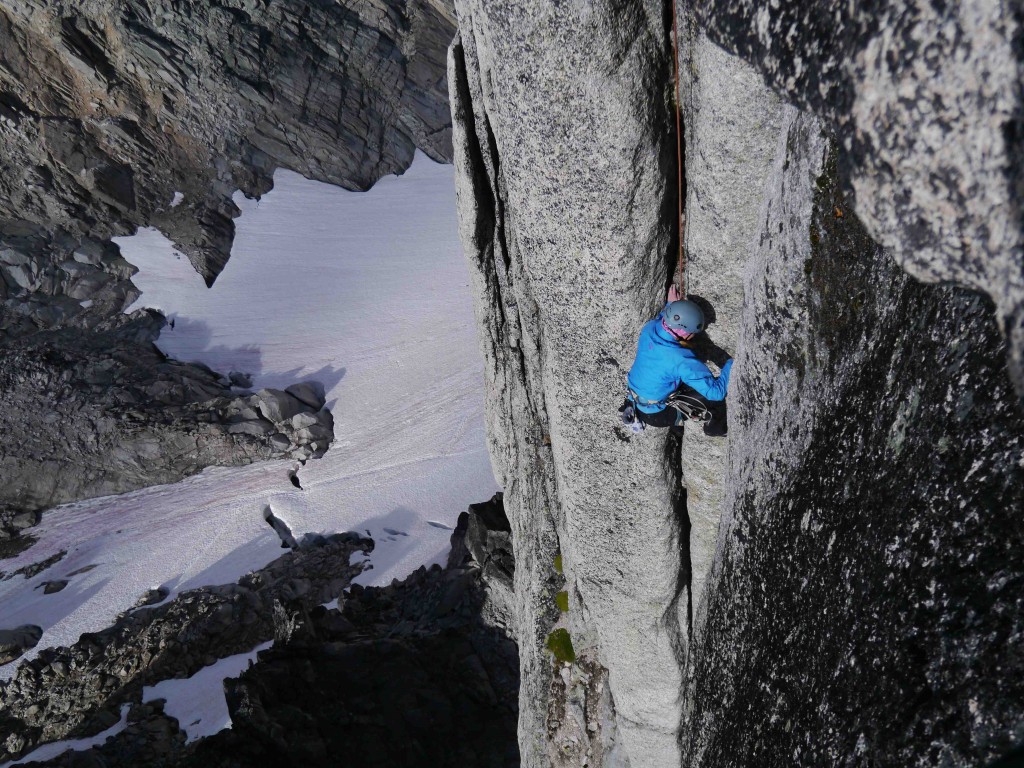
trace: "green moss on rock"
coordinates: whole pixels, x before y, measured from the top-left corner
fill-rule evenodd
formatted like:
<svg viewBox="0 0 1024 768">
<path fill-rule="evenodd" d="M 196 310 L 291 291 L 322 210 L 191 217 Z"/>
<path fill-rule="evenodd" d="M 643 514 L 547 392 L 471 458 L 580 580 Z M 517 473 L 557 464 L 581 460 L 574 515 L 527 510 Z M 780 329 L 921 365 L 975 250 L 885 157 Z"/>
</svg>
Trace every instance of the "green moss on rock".
<svg viewBox="0 0 1024 768">
<path fill-rule="evenodd" d="M 560 611 L 564 612 L 568 612 L 568 595 L 567 591 L 559 591 L 555 597 L 555 602 Z"/>
<path fill-rule="evenodd" d="M 546 642 L 546 646 L 553 654 L 558 661 L 564 663 L 573 663 L 576 657 L 569 633 L 565 628 L 558 628 L 548 635 Z"/>
</svg>

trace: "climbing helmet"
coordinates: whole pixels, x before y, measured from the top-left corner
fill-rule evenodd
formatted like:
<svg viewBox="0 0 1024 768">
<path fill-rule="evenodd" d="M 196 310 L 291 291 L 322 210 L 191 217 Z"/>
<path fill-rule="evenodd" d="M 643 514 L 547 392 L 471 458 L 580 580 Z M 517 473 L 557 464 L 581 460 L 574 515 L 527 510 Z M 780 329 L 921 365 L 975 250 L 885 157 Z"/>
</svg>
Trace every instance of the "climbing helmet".
<svg viewBox="0 0 1024 768">
<path fill-rule="evenodd" d="M 689 334 L 695 334 L 704 330 L 705 321 L 703 312 L 697 304 L 689 300 L 678 300 L 668 304 L 663 313 L 663 322 L 670 331 L 683 332 Z"/>
</svg>

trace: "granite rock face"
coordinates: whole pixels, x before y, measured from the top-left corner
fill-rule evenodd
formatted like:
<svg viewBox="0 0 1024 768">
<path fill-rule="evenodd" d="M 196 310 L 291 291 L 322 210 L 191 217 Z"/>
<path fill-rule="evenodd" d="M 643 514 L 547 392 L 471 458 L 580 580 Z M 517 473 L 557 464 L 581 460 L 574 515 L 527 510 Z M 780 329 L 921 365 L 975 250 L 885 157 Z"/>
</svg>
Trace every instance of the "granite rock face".
<svg viewBox="0 0 1024 768">
<path fill-rule="evenodd" d="M 909 278 L 865 230 L 841 189 L 838 141 L 818 119 L 788 108 L 749 271 L 730 427 L 730 462 L 717 557 L 704 596 L 704 619 L 692 649 L 685 752 L 688 765 L 981 765 L 1009 750 L 1024 734 L 1022 670 L 1024 541 L 1017 511 L 1024 506 L 1024 417 L 1006 371 L 1006 347 L 991 300 L 964 288 L 924 286 Z"/>
<path fill-rule="evenodd" d="M 659 3 L 488 3 L 456 2 L 461 37 L 452 46 L 449 69 L 461 231 L 470 263 L 488 381 L 487 416 L 489 446 L 510 522 L 516 552 L 514 626 L 521 663 L 520 742 L 524 766 L 546 766 L 574 745 L 549 738 L 549 723 L 561 723 L 562 691 L 577 691 L 582 709 L 598 711 L 602 695 L 619 715 L 605 720 L 636 765 L 677 766 L 685 578 L 680 538 L 685 521 L 673 513 L 680 501 L 679 467 L 663 434 L 635 440 L 615 426 L 625 373 L 634 352 L 635 332 L 662 300 L 671 268 L 674 152 L 670 105 L 670 47 L 663 10 Z M 572 685 L 568 662 L 558 661 L 544 645 L 556 626 L 568 635 L 574 653 L 608 672 L 589 676 L 594 685 Z M 597 754 L 607 733 L 594 717 L 578 754 Z M 565 590 L 568 612 L 561 614 L 554 596 Z"/>
<path fill-rule="evenodd" d="M 744 303 L 743 276 L 752 243 L 759 226 L 765 186 L 782 129 L 782 106 L 779 99 L 762 83 L 754 68 L 711 43 L 686 15 L 681 53 L 681 82 L 686 141 L 686 188 L 685 217 L 686 289 L 691 297 L 704 303 L 706 319 L 711 322 L 703 342 L 694 349 L 707 363 L 709 352 L 717 348 L 731 356 L 736 354 Z M 698 607 L 715 548 L 725 490 L 723 480 L 727 470 L 728 439 L 706 436 L 698 424 L 686 431 L 681 455 L 689 526 L 690 615 Z"/>
<path fill-rule="evenodd" d="M 996 304 L 1002 330 L 1009 338 L 1010 370 L 1020 395 L 1024 394 L 1024 158 L 1024 9 L 1012 0 L 946 3 L 941 0 L 852 4 L 834 0 L 783 0 L 769 4 L 752 0 L 702 0 L 695 4 L 701 26 L 712 40 L 752 64 L 770 85 L 791 102 L 823 118 L 836 132 L 842 148 L 841 175 L 851 200 L 867 230 L 910 274 L 925 281 L 951 281 L 985 291 Z"/>
<path fill-rule="evenodd" d="M 249 0 L 202 3 L 129 3 L 11 0 L 0 11 L 0 237 L 31 235 L 41 226 L 49 237 L 108 239 L 147 224 L 161 229 L 211 283 L 228 259 L 237 209 L 230 198 L 237 189 L 254 196 L 271 189 L 273 172 L 278 166 L 351 189 L 366 189 L 382 176 L 406 169 L 417 146 L 436 159 L 450 159 L 450 131 L 444 75 L 445 51 L 454 31 L 449 7 L 441 0 L 410 0 L 406 2 L 266 3 Z"/>
<path fill-rule="evenodd" d="M 488 430 L 517 553 L 513 621 L 521 653 L 520 736 L 524 765 L 726 766 L 984 764 L 1020 740 L 1021 540 L 1014 512 L 1022 507 L 1024 422 L 1012 367 L 1018 364 L 1021 261 L 1013 129 L 1019 82 L 1006 83 L 1015 20 L 1006 8 L 986 21 L 981 5 L 850 9 L 827 4 L 708 2 L 682 12 L 688 289 L 716 308 L 710 338 L 735 356 L 729 440 L 713 442 L 689 429 L 681 445 L 650 429 L 637 438 L 616 428 L 615 414 L 637 330 L 657 310 L 674 267 L 674 147 L 656 87 L 669 107 L 664 8 L 637 3 L 541 8 L 458 1 L 460 33 L 449 60 L 462 237 L 473 268 L 488 377 Z M 554 662 L 537 641 L 562 628 Z M 565 589 L 568 613 L 550 613 L 551 593 Z M 912 278 L 963 282 L 967 287 L 921 285 Z M 972 80 L 1006 84 L 997 98 Z M 843 26 L 849 14 L 871 20 L 862 27 Z M 547 565 L 557 551 L 564 573 Z"/>
</svg>

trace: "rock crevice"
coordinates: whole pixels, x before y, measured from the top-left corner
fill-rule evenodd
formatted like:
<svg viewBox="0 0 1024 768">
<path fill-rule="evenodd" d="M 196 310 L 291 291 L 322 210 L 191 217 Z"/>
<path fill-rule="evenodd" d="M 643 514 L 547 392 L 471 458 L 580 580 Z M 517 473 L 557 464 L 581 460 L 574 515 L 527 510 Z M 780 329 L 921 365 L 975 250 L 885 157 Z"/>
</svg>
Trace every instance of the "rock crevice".
<svg viewBox="0 0 1024 768">
<path fill-rule="evenodd" d="M 617 713 L 603 726 L 639 765 L 677 765 L 678 701 L 682 678 L 678 644 L 686 607 L 666 617 L 666 606 L 675 605 L 682 564 L 679 520 L 672 515 L 675 491 L 663 472 L 664 438 L 637 442 L 616 431 L 613 416 L 637 327 L 662 297 L 668 274 L 674 200 L 666 188 L 674 169 L 673 129 L 666 85 L 670 82 L 666 15 L 654 2 L 626 8 L 603 3 L 580 8 L 457 2 L 460 36 L 451 51 L 454 138 L 462 237 L 473 272 L 485 363 L 489 373 L 488 438 L 496 475 L 504 487 L 517 557 L 515 634 L 519 643 L 523 686 L 520 699 L 520 734 L 524 765 L 548 765 L 561 744 L 545 744 L 546 720 L 561 722 L 553 691 L 597 691 L 566 680 L 544 644 L 557 622 L 570 638 L 574 654 L 608 670 L 608 710 Z M 569 611 L 561 618 L 553 600 L 562 580 L 551 564 L 560 554 Z M 662 514 L 643 514 L 637 496 Z M 595 694 L 590 712 L 602 708 Z M 621 746 L 615 760 L 627 759 Z"/>
</svg>

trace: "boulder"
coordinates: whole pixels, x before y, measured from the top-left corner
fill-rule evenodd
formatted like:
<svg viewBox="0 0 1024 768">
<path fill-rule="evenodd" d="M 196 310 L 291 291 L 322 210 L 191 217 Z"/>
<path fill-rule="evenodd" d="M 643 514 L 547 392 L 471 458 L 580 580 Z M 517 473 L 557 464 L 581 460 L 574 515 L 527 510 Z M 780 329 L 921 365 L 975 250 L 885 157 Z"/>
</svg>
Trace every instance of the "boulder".
<svg viewBox="0 0 1024 768">
<path fill-rule="evenodd" d="M 317 382 L 302 382 L 286 387 L 285 391 L 314 410 L 320 410 L 324 405 L 326 401 L 323 392 L 323 387 Z"/>
<path fill-rule="evenodd" d="M 48 595 L 62 591 L 69 583 L 65 578 L 60 580 L 47 581 L 42 584 L 44 594 Z"/>
<path fill-rule="evenodd" d="M 261 437 L 273 433 L 275 429 L 273 425 L 262 419 L 258 419 L 251 421 L 244 421 L 235 423 L 228 425 L 227 430 L 228 434 L 242 434 L 257 437 Z"/>
<path fill-rule="evenodd" d="M 261 389 L 255 395 L 257 408 L 263 417 L 275 424 L 290 420 L 298 413 L 308 410 L 308 406 L 287 392 L 275 389 Z"/>
<path fill-rule="evenodd" d="M 23 625 L 12 629 L 0 630 L 0 665 L 8 663 L 21 656 L 25 651 L 35 647 L 41 639 L 43 632 L 41 627 L 34 625 Z"/>
</svg>

